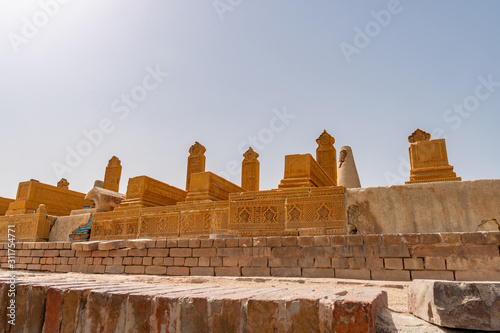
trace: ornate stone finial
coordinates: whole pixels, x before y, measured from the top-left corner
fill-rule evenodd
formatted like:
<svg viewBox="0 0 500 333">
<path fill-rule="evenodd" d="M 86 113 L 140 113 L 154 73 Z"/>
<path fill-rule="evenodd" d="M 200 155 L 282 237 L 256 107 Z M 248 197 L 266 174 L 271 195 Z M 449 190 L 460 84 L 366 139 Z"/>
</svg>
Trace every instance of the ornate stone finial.
<svg viewBox="0 0 500 333">
<path fill-rule="evenodd" d="M 260 164 L 258 160 L 259 154 L 257 153 L 250 147 L 243 155 L 244 159 L 242 163 L 242 168 L 241 187 L 248 191 L 259 191 Z"/>
<path fill-rule="evenodd" d="M 334 146 L 335 138 L 329 134 L 325 129 L 316 141 L 318 145 L 316 152 L 316 160 L 318 163 L 331 178 L 336 185 L 337 182 L 337 169 L 336 154 L 336 150 Z"/>
<path fill-rule="evenodd" d="M 109 160 L 108 165 L 109 166 L 119 166 L 121 165 L 121 161 L 115 156 L 114 156 Z"/>
<path fill-rule="evenodd" d="M 319 147 L 324 146 L 332 146 L 335 142 L 335 138 L 329 134 L 325 129 L 323 132 L 316 141 L 319 146 Z"/>
<path fill-rule="evenodd" d="M 256 161 L 259 156 L 258 152 L 257 154 L 251 147 L 243 154 L 244 158 L 244 162 Z"/>
<path fill-rule="evenodd" d="M 108 162 L 105 172 L 104 180 L 102 188 L 112 191 L 117 192 L 119 191 L 119 186 L 121 177 L 121 173 L 122 169 L 121 162 L 116 156 L 113 156 Z"/>
<path fill-rule="evenodd" d="M 189 152 L 190 156 L 188 157 L 194 157 L 202 155 L 206 152 L 206 148 L 198 142 L 196 140 L 195 144 L 190 147 Z"/>
<path fill-rule="evenodd" d="M 419 129 L 416 130 L 416 131 L 412 133 L 412 135 L 408 137 L 409 142 L 412 143 L 423 141 L 428 141 L 431 139 L 431 135 L 428 133 Z"/>
<path fill-rule="evenodd" d="M 191 182 L 191 174 L 205 172 L 205 162 L 206 158 L 204 154 L 206 152 L 206 148 L 198 142 L 196 140 L 195 144 L 190 147 L 189 152 L 187 171 L 186 184 L 186 190 L 189 191 Z"/>
<path fill-rule="evenodd" d="M 58 188 L 69 189 L 69 182 L 64 178 L 62 178 L 57 184 L 57 186 Z"/>
</svg>

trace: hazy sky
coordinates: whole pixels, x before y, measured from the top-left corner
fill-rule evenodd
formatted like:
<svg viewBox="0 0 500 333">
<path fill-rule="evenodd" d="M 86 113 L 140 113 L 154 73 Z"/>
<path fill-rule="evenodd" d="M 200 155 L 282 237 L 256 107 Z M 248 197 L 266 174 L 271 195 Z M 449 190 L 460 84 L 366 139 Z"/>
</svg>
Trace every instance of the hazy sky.
<svg viewBox="0 0 500 333">
<path fill-rule="evenodd" d="M 1 131 L 0 196 L 15 198 L 18 183 L 32 178 L 55 185 L 61 177 L 67 178 L 71 189 L 88 193 L 96 179 L 103 179 L 106 164 L 114 154 L 121 159 L 123 167 L 120 191 L 125 193 L 129 177 L 146 175 L 184 189 L 189 147 L 197 140 L 207 148 L 207 170 L 222 174 L 239 185 L 242 153 L 250 144 L 261 155 L 261 189 L 276 188 L 283 176 L 284 156 L 290 154 L 315 153 L 317 136 L 325 129 L 336 138 L 337 152 L 343 145 L 351 145 L 363 187 L 400 184 L 409 178 L 408 137 L 417 127 L 432 133 L 434 138 L 446 137 L 450 163 L 464 180 L 500 178 L 498 136 L 500 121 L 500 2 L 492 0 L 390 1 L 205 0 L 201 1 L 161 0 L 59 0 L 0 0 L 0 93 Z"/>
</svg>

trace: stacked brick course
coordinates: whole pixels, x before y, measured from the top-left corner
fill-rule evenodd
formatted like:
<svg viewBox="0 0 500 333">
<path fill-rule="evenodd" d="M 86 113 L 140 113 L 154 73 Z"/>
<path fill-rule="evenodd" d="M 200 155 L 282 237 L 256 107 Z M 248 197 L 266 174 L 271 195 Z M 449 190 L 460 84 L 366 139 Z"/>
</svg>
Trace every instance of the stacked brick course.
<svg viewBox="0 0 500 333">
<path fill-rule="evenodd" d="M 16 269 L 23 270 L 62 272 L 78 272 L 120 274 L 145 274 L 179 276 L 257 276 L 341 278 L 406 281 L 414 279 L 469 280 L 500 280 L 500 232 L 478 232 L 474 233 L 400 234 L 374 235 L 260 237 L 213 239 L 162 239 L 72 243 L 64 242 L 42 243 L 16 243 Z M 9 268 L 7 261 L 7 244 L 0 244 L 0 260 L 2 268 Z"/>
</svg>

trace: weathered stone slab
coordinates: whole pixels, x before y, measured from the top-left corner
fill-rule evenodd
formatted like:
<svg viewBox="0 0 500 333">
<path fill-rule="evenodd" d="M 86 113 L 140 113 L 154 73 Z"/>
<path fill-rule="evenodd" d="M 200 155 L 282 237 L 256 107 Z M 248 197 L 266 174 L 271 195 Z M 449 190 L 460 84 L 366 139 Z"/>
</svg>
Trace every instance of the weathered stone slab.
<svg viewBox="0 0 500 333">
<path fill-rule="evenodd" d="M 491 331 L 500 331 L 500 282 L 462 282 L 446 281 L 424 280 L 414 280 L 409 289 L 409 310 L 416 316 L 434 324 L 447 327 Z"/>
</svg>

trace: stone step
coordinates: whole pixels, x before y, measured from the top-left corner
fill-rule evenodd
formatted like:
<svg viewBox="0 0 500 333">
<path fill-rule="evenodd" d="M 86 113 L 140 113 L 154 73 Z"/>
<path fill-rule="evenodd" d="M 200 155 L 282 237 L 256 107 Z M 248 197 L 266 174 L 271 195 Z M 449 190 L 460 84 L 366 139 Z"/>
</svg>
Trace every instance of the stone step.
<svg viewBox="0 0 500 333">
<path fill-rule="evenodd" d="M 327 290 L 309 290 L 290 288 L 227 287 L 204 285 L 186 285 L 127 282 L 65 280 L 61 281 L 17 279 L 15 285 L 16 296 L 8 295 L 11 288 L 9 280 L 4 278 L 0 280 L 0 303 L 9 305 L 13 298 L 16 306 L 10 318 L 8 306 L 0 307 L 0 331 L 51 332 L 250 332 L 375 332 L 375 320 L 379 310 L 387 307 L 387 295 L 385 291 L 368 289 L 334 292 Z M 15 318 L 15 327 L 8 322 Z"/>
</svg>

